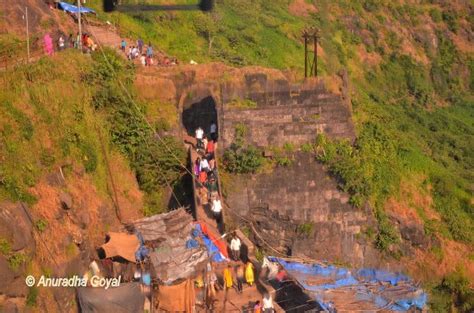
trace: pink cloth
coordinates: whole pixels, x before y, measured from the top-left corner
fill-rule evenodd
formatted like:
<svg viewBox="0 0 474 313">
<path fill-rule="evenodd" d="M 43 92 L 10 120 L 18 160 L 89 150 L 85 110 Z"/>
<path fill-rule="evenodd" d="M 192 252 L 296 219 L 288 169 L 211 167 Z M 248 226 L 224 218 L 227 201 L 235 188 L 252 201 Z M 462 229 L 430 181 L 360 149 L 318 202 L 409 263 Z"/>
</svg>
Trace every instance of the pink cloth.
<svg viewBox="0 0 474 313">
<path fill-rule="evenodd" d="M 54 54 L 53 42 L 52 38 L 48 32 L 44 37 L 43 39 L 44 41 L 44 49 L 46 54 L 50 56 Z"/>
</svg>

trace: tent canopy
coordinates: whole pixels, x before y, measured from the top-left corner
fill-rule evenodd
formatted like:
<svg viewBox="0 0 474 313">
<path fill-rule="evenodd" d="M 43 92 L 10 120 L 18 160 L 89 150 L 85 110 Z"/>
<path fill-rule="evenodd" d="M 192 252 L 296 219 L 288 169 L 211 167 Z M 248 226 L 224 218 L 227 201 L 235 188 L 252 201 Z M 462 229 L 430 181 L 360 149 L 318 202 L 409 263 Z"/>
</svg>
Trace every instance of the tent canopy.
<svg viewBox="0 0 474 313">
<path fill-rule="evenodd" d="M 138 249 L 140 245 L 139 241 L 136 235 L 132 235 L 124 233 L 109 232 L 111 233 L 107 234 L 110 236 L 110 240 L 102 246 L 105 253 L 106 258 L 118 256 L 122 257 L 127 260 L 134 263 L 136 262 L 135 253 Z"/>
<path fill-rule="evenodd" d="M 81 308 L 80 312 L 85 313 L 94 313 L 111 312 L 118 313 L 143 312 L 145 298 L 138 283 L 122 283 L 119 287 L 106 289 L 104 288 L 95 288 L 91 287 L 77 288 L 77 296 L 80 308 Z"/>
<path fill-rule="evenodd" d="M 78 7 L 74 5 L 64 2 L 60 2 L 59 5 L 61 9 L 67 12 L 74 13 L 78 13 L 79 11 Z M 81 6 L 80 12 L 83 13 L 90 13 L 94 14 L 97 13 L 93 10 L 89 8 Z"/>
<path fill-rule="evenodd" d="M 317 301 L 323 310 L 331 312 L 338 311 L 376 311 L 382 309 L 388 311 L 406 311 L 414 307 L 421 310 L 427 305 L 427 294 L 408 277 L 402 274 L 373 269 L 367 269 L 354 270 L 328 265 L 311 264 L 289 261 L 281 258 L 269 257 L 270 261 L 279 263 L 293 280 L 309 295 Z"/>
<path fill-rule="evenodd" d="M 204 267 L 208 261 L 208 257 L 206 249 L 200 246 L 195 247 L 191 246 L 187 246 L 187 242 L 192 239 L 191 234 L 193 230 L 193 217 L 182 208 L 167 213 L 155 215 L 138 220 L 133 223 L 136 232 L 140 234 L 146 243 L 150 248 L 150 259 L 158 278 L 165 284 L 171 284 L 178 280 L 193 277 L 198 269 Z"/>
</svg>

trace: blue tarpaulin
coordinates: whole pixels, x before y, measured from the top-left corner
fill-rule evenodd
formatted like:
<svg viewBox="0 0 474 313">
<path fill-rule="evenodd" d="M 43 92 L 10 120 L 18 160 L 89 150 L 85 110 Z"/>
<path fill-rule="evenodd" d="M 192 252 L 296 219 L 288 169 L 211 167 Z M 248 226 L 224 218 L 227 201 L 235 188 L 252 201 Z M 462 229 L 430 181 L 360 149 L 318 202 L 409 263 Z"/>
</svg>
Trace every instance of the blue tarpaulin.
<svg viewBox="0 0 474 313">
<path fill-rule="evenodd" d="M 201 226 L 202 225 L 196 224 L 195 226 L 195 230 L 198 231 L 199 236 L 201 237 L 207 249 L 209 256 L 211 256 L 213 262 L 222 262 L 226 261 L 226 259 L 221 253 L 217 246 L 213 243 L 211 239 L 210 239 L 202 233 Z"/>
<path fill-rule="evenodd" d="M 288 261 L 283 259 L 273 257 L 269 257 L 270 261 L 279 263 L 288 273 L 292 277 L 297 281 L 300 286 L 313 295 L 323 310 L 330 312 L 334 312 L 338 309 L 338 297 L 345 293 L 342 298 L 349 299 L 353 299 L 351 304 L 358 302 L 366 308 L 371 307 L 395 311 L 406 311 L 413 307 L 421 309 L 426 306 L 427 300 L 427 295 L 423 290 L 419 288 L 405 275 L 381 270 L 366 268 L 352 271 L 345 268 L 336 267 L 331 265 L 309 264 Z M 335 291 L 334 295 L 331 295 L 331 291 Z"/>
<path fill-rule="evenodd" d="M 67 12 L 74 13 L 78 13 L 79 11 L 78 7 L 74 5 L 64 2 L 60 2 L 59 5 L 61 9 Z M 95 11 L 89 8 L 80 6 L 82 7 L 81 8 L 80 12 L 83 13 L 91 13 L 95 14 Z"/>
</svg>

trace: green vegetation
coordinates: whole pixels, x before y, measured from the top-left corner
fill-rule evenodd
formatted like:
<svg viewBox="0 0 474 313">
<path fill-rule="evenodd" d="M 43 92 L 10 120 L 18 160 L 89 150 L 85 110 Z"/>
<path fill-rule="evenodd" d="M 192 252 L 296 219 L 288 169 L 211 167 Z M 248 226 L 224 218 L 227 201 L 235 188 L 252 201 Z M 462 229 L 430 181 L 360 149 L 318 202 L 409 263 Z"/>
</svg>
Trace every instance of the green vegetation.
<svg viewBox="0 0 474 313">
<path fill-rule="evenodd" d="M 311 222 L 306 222 L 297 226 L 297 233 L 306 237 L 309 237 L 313 232 L 314 228 L 314 224 Z"/>
<path fill-rule="evenodd" d="M 4 238 L 0 238 L 0 253 L 7 259 L 9 267 L 13 270 L 16 271 L 18 270 L 20 266 L 21 266 L 27 262 L 27 257 L 24 253 L 20 252 L 16 252 L 12 251 L 10 243 Z"/>
<path fill-rule="evenodd" d="M 158 122 L 156 130 L 146 122 L 146 105 L 137 101 L 133 88 L 134 68 L 110 50 L 106 50 L 104 54 L 98 53 L 93 55 L 92 62 L 87 57 L 79 55 L 76 51 L 66 51 L 53 59 L 45 58 L 30 66 L 21 66 L 1 74 L 6 87 L 0 96 L 0 133 L 3 143 L 0 147 L 0 153 L 3 159 L 0 163 L 0 199 L 6 199 L 34 203 L 35 199 L 28 189 L 33 186 L 43 174 L 50 171 L 66 158 L 74 160 L 83 166 L 85 171 L 93 176 L 99 190 L 107 192 L 107 173 L 103 157 L 103 149 L 109 149 L 110 145 L 124 154 L 130 161 L 131 167 L 135 171 L 140 187 L 145 193 L 147 215 L 165 211 L 168 205 L 163 197 L 165 188 L 178 188 L 184 171 L 180 163 L 185 164 L 186 156 L 183 148 L 174 138 L 162 136 L 157 141 L 153 132 L 163 129 Z M 37 225 L 39 231 L 47 226 L 42 223 Z"/>
<path fill-rule="evenodd" d="M 257 103 L 249 99 L 236 99 L 238 98 L 234 99 L 228 104 L 229 106 L 229 107 L 241 109 L 252 109 L 257 108 Z"/>
<path fill-rule="evenodd" d="M 35 225 L 36 229 L 40 232 L 42 232 L 47 228 L 48 224 L 48 222 L 46 220 L 42 219 L 38 219 L 35 223 Z"/>
<path fill-rule="evenodd" d="M 441 282 L 441 283 L 433 288 L 432 296 L 430 299 L 431 310 L 436 313 L 447 312 L 451 311 L 454 306 L 460 312 L 472 312 L 474 309 L 474 292 L 471 286 L 468 277 L 466 276 L 464 268 L 458 266 L 454 271 L 447 275 Z"/>
<path fill-rule="evenodd" d="M 95 91 L 92 100 L 92 104 L 98 112 L 106 113 L 110 128 L 110 139 L 128 158 L 132 168 L 136 173 L 137 179 L 141 189 L 147 193 L 146 200 L 146 207 L 144 213 L 148 215 L 159 213 L 166 210 L 162 197 L 164 187 L 175 188 L 180 184 L 180 180 L 185 171 L 182 164 L 186 164 L 186 152 L 174 137 L 165 136 L 154 137 L 156 132 L 162 129 L 156 129 L 146 121 L 146 106 L 134 99 L 132 86 L 133 78 L 133 69 L 111 50 L 105 50 L 103 54 L 94 54 L 95 69 L 89 73 L 86 79 Z"/>
<path fill-rule="evenodd" d="M 235 129 L 235 138 L 229 149 L 224 152 L 223 163 L 225 168 L 228 172 L 241 174 L 248 173 L 254 173 L 263 165 L 264 159 L 261 151 L 257 148 L 245 143 L 245 135 L 247 130 L 244 124 L 238 124 Z"/>
<path fill-rule="evenodd" d="M 39 289 L 35 286 L 31 287 L 30 286 L 26 299 L 26 303 L 27 307 L 32 307 L 36 306 L 37 298 L 39 293 Z"/>
<path fill-rule="evenodd" d="M 95 130 L 97 125 L 103 124 L 100 116 L 97 116 L 90 106 L 89 91 L 85 83 L 81 81 L 81 75 L 92 69 L 89 60 L 73 51 L 68 51 L 53 60 L 49 58 L 42 59 L 30 66 L 20 66 L 1 73 L 0 78 L 4 87 L 0 96 L 0 135 L 1 139 L 0 152 L 2 159 L 0 163 L 0 200 L 23 201 L 31 204 L 37 201 L 28 188 L 35 186 L 41 176 L 57 167 L 61 161 L 67 158 L 83 165 L 85 170 L 91 174 L 99 190 L 106 191 L 106 173 L 102 162 L 99 138 Z"/>
</svg>

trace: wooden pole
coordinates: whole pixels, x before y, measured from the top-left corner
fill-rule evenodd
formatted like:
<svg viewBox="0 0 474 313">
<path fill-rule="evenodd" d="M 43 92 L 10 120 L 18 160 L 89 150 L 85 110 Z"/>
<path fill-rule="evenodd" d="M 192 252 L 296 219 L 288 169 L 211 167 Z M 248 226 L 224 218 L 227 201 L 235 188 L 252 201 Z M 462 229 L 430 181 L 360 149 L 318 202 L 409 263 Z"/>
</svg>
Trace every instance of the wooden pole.
<svg viewBox="0 0 474 313">
<path fill-rule="evenodd" d="M 308 37 L 306 31 L 303 36 L 304 38 L 304 47 L 305 53 L 304 57 L 305 59 L 305 67 L 304 65 L 305 71 L 305 78 L 309 77 L 308 76 L 307 65 L 308 61 L 307 63 L 307 56 L 308 58 L 307 54 L 308 50 L 307 52 Z"/>
<path fill-rule="evenodd" d="M 29 22 L 28 11 L 28 7 L 25 7 L 25 11 L 26 27 L 27 45 L 27 63 L 29 63 L 30 59 L 30 49 L 29 32 Z"/>
<path fill-rule="evenodd" d="M 314 33 L 314 62 L 314 76 L 317 77 L 317 46 L 318 41 L 317 38 L 318 38 L 316 33 Z"/>
<path fill-rule="evenodd" d="M 78 47 L 81 52 L 82 52 L 82 29 L 81 12 L 81 0 L 77 0 L 78 14 L 78 24 L 79 36 L 79 40 Z"/>
</svg>

